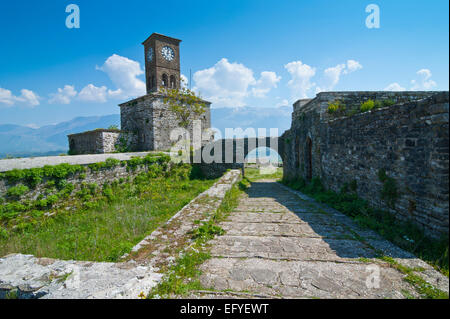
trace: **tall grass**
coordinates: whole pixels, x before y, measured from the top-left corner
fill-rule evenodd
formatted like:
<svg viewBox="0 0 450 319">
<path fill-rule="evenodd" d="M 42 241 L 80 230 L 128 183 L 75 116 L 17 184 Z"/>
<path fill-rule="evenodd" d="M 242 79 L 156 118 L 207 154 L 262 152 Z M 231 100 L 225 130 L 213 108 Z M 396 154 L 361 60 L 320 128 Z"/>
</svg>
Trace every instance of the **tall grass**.
<svg viewBox="0 0 450 319">
<path fill-rule="evenodd" d="M 207 180 L 189 179 L 188 174 L 175 171 L 168 176 L 155 177 L 145 173 L 137 176 L 133 181 L 121 183 L 106 184 L 93 195 L 83 197 L 83 195 L 71 197 L 67 205 L 77 208 L 73 210 L 60 211 L 53 217 L 45 218 L 19 231 L 11 231 L 8 235 L 0 239 L 0 256 L 12 253 L 32 254 L 38 257 L 46 257 L 70 260 L 109 261 L 116 261 L 125 253 L 129 252 L 133 246 L 166 221 L 196 196 L 207 189 L 213 184 L 215 180 Z M 190 167 L 184 167 L 183 170 L 190 170 Z"/>
</svg>

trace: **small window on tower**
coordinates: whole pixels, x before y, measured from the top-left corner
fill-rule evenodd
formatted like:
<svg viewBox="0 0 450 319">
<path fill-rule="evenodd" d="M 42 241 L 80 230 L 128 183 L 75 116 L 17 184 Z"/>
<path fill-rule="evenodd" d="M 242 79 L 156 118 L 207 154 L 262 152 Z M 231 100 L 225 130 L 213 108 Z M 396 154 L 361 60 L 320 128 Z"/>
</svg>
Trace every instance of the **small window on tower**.
<svg viewBox="0 0 450 319">
<path fill-rule="evenodd" d="M 151 87 L 154 88 L 155 86 L 155 77 L 153 74 L 151 77 Z"/>
<path fill-rule="evenodd" d="M 168 78 L 167 74 L 163 74 L 162 77 L 162 85 L 163 87 L 167 87 L 168 85 Z"/>
</svg>

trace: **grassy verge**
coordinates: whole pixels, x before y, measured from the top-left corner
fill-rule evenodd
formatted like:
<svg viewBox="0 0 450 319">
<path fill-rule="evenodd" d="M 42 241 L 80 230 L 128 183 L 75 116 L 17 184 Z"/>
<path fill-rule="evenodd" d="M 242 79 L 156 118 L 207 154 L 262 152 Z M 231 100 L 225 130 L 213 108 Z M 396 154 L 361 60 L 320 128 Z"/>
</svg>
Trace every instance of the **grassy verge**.
<svg viewBox="0 0 450 319">
<path fill-rule="evenodd" d="M 44 256 L 49 258 L 100 261 L 116 261 L 147 235 L 167 220 L 200 193 L 211 187 L 215 180 L 190 179 L 192 167 L 188 165 L 178 165 L 169 170 L 166 166 L 155 162 L 149 166 L 147 171 L 139 174 L 134 178 L 99 185 L 91 184 L 82 185 L 81 190 L 64 198 L 64 207 L 39 209 L 34 217 L 34 210 L 24 211 L 11 224 L 11 219 L 5 219 L 3 233 L 0 237 L 0 256 L 12 253 L 32 254 L 38 257 Z M 52 212 L 46 215 L 45 211 Z"/>
<path fill-rule="evenodd" d="M 392 258 L 390 257 L 384 256 L 379 259 L 387 262 L 394 268 L 406 275 L 407 276 L 403 279 L 415 287 L 417 291 L 421 294 L 423 298 L 430 299 L 448 299 L 449 295 L 445 292 L 438 289 L 434 287 L 419 276 L 414 273 L 414 271 L 419 271 L 422 269 L 415 269 L 401 265 Z"/>
<path fill-rule="evenodd" d="M 176 295 L 180 296 L 184 296 L 193 290 L 201 290 L 205 288 L 201 286 L 199 279 L 201 272 L 198 268 L 201 264 L 210 258 L 206 245 L 207 242 L 216 236 L 224 234 L 224 230 L 217 224 L 225 219 L 230 212 L 237 206 L 239 196 L 241 193 L 241 189 L 246 187 L 244 183 L 240 182 L 239 184 L 232 187 L 225 196 L 220 206 L 210 219 L 209 221 L 205 222 L 191 233 L 192 237 L 194 241 L 189 250 L 185 251 L 174 263 L 169 269 L 159 284 L 149 292 L 147 298 L 169 298 Z"/>
<path fill-rule="evenodd" d="M 258 168 L 245 168 L 245 176 L 250 182 L 254 182 L 261 179 L 272 179 L 281 180 L 283 176 L 283 169 L 281 168 L 276 168 L 276 172 L 271 172 L 268 174 L 262 174 L 262 170 Z"/>
<path fill-rule="evenodd" d="M 319 202 L 325 203 L 354 219 L 360 226 L 374 230 L 382 236 L 396 245 L 424 260 L 448 277 L 449 273 L 449 241 L 448 237 L 437 240 L 426 237 L 421 229 L 409 222 L 401 222 L 394 218 L 392 214 L 369 206 L 367 202 L 359 198 L 356 193 L 347 187 L 343 188 L 340 193 L 325 190 L 319 179 L 315 178 L 308 184 L 304 181 L 300 179 L 291 181 L 283 181 L 284 184 L 292 188 L 300 191 L 312 197 Z"/>
</svg>

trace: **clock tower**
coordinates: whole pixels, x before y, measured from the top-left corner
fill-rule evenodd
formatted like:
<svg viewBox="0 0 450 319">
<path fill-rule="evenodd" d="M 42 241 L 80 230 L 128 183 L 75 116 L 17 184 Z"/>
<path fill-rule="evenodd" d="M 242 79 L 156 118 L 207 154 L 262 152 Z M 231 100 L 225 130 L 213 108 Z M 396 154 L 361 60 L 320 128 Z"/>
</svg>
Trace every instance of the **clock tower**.
<svg viewBox="0 0 450 319">
<path fill-rule="evenodd" d="M 153 33 L 148 39 L 143 42 L 145 53 L 146 85 L 148 94 L 153 92 L 157 92 L 160 88 L 166 88 L 175 89 L 180 88 L 180 59 L 179 46 L 180 40 L 155 33 Z"/>
</svg>

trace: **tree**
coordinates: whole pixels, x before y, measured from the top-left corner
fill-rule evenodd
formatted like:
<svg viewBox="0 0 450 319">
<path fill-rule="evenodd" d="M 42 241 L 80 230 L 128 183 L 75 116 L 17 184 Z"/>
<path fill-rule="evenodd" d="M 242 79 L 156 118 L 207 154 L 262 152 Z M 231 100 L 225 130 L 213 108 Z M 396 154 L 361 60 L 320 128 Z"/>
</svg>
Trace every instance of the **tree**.
<svg viewBox="0 0 450 319">
<path fill-rule="evenodd" d="M 189 126 L 191 118 L 197 117 L 201 115 L 206 112 L 206 105 L 199 95 L 198 95 L 193 91 L 185 87 L 178 89 L 165 88 L 161 88 L 159 92 L 164 95 L 164 103 L 168 104 L 169 108 L 177 117 L 179 121 L 180 126 L 187 129 Z"/>
</svg>

